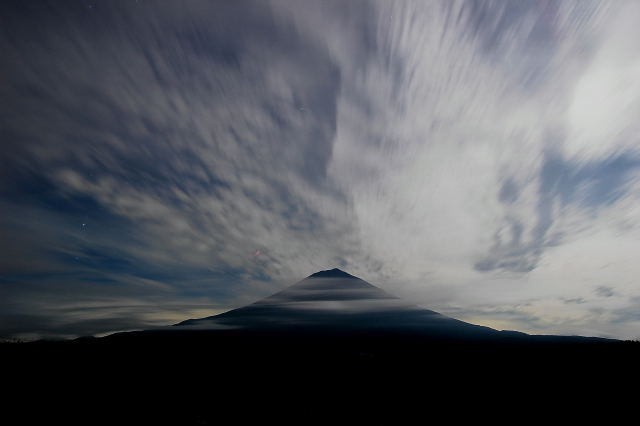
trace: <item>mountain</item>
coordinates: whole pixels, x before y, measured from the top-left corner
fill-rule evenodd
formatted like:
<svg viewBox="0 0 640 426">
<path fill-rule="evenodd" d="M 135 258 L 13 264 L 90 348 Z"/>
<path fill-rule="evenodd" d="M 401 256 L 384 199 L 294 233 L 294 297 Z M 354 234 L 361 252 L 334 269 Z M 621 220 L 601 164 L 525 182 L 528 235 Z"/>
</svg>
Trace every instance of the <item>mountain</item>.
<svg viewBox="0 0 640 426">
<path fill-rule="evenodd" d="M 532 339 L 553 339 L 559 337 L 549 336 L 534 336 L 512 331 L 500 331 L 450 318 L 437 312 L 419 307 L 394 296 L 363 280 L 338 269 L 332 269 L 315 273 L 281 291 L 247 306 L 205 318 L 187 320 L 173 326 L 177 330 L 224 330 L 278 332 L 316 333 L 320 332 L 332 334 L 358 333 L 408 335 L 450 340 L 494 341 Z M 581 339 L 576 337 L 564 337 L 564 339 Z"/>
<path fill-rule="evenodd" d="M 320 271 L 277 293 L 249 305 L 215 316 L 189 320 L 165 328 L 113 334 L 105 337 L 61 342 L 38 342 L 0 346 L 0 359 L 10 377 L 8 389 L 30 406 L 18 413 L 28 423 L 50 423 L 54 413 L 66 425 L 70 417 L 80 424 L 102 420 L 106 424 L 173 424 L 188 425 L 219 424 L 227 418 L 235 423 L 320 424 L 412 424 L 416 420 L 401 418 L 409 406 L 417 408 L 422 421 L 441 418 L 477 422 L 481 415 L 513 422 L 507 413 L 530 416 L 538 405 L 547 421 L 554 403 L 569 409 L 573 421 L 577 410 L 591 415 L 592 410 L 578 410 L 569 401 L 581 392 L 597 396 L 598 389 L 611 396 L 620 388 L 631 398 L 635 395 L 627 391 L 640 351 L 640 344 L 579 337 L 537 336 L 496 330 L 459 321 L 409 303 L 341 270 Z M 33 411 L 42 415 L 42 421 L 28 421 Z M 23 395 L 42 395 L 37 405 Z M 42 409 L 41 401 L 50 403 L 50 409 Z"/>
</svg>

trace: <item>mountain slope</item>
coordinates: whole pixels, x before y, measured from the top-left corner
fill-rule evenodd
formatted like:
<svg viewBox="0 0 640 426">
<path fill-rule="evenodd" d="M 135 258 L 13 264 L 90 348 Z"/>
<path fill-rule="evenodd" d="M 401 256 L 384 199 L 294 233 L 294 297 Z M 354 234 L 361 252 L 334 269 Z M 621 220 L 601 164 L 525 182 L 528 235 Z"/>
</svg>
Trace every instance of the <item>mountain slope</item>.
<svg viewBox="0 0 640 426">
<path fill-rule="evenodd" d="M 321 331 L 335 333 L 356 332 L 379 333 L 407 333 L 447 339 L 487 339 L 522 338 L 525 334 L 510 332 L 501 332 L 487 327 L 469 324 L 411 304 L 389 294 L 367 282 L 338 269 L 333 269 L 316 273 L 297 283 L 273 295 L 246 306 L 214 316 L 198 319 L 191 319 L 175 325 L 176 329 L 193 330 L 238 329 L 243 330 L 297 331 Z"/>
</svg>

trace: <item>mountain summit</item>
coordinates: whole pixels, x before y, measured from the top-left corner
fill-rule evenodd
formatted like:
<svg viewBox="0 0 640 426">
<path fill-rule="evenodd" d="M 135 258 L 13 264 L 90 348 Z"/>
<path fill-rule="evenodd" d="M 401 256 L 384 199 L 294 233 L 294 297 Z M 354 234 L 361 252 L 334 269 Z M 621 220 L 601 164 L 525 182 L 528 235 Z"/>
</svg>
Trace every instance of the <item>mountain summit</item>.
<svg viewBox="0 0 640 426">
<path fill-rule="evenodd" d="M 314 273 L 307 278 L 347 278 L 358 279 L 358 278 L 343 271 L 337 268 L 333 268 L 335 269 L 321 271 Z"/>
</svg>

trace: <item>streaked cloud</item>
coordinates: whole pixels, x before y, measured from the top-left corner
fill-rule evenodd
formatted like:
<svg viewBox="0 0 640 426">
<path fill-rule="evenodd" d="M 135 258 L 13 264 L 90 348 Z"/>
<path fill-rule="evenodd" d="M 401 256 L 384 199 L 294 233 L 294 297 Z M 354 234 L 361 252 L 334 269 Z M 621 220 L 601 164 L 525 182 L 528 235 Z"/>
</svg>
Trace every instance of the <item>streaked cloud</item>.
<svg viewBox="0 0 640 426">
<path fill-rule="evenodd" d="M 638 297 L 636 253 L 640 234 L 638 115 L 640 88 L 635 79 L 640 62 L 637 21 L 640 9 L 634 2 L 336 2 L 150 2 L 102 2 L 89 10 L 84 3 L 2 5 L 0 38 L 2 79 L 0 181 L 2 214 L 0 225 L 2 315 L 17 325 L 0 329 L 2 335 L 68 335 L 107 332 L 110 317 L 116 329 L 145 327 L 190 317 L 195 309 L 223 310 L 251 302 L 319 270 L 336 266 L 421 305 L 465 320 L 530 332 L 568 333 L 636 338 L 638 322 L 630 313 Z M 81 310 L 107 300 L 108 309 Z"/>
</svg>

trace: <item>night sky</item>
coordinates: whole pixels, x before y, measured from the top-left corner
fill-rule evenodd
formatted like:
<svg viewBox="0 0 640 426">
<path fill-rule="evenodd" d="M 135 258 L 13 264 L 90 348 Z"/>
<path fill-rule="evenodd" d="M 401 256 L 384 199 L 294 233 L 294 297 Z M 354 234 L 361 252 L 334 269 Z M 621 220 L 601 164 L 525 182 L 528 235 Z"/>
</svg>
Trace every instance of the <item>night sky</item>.
<svg viewBox="0 0 640 426">
<path fill-rule="evenodd" d="M 413 303 L 476 324 L 533 333 L 639 338 L 640 332 L 640 6 L 637 2 L 507 1 L 104 1 L 1 1 L 0 11 L 0 338 L 65 338 L 158 326 L 223 312 L 263 298 L 319 270 L 338 267 Z"/>
</svg>

